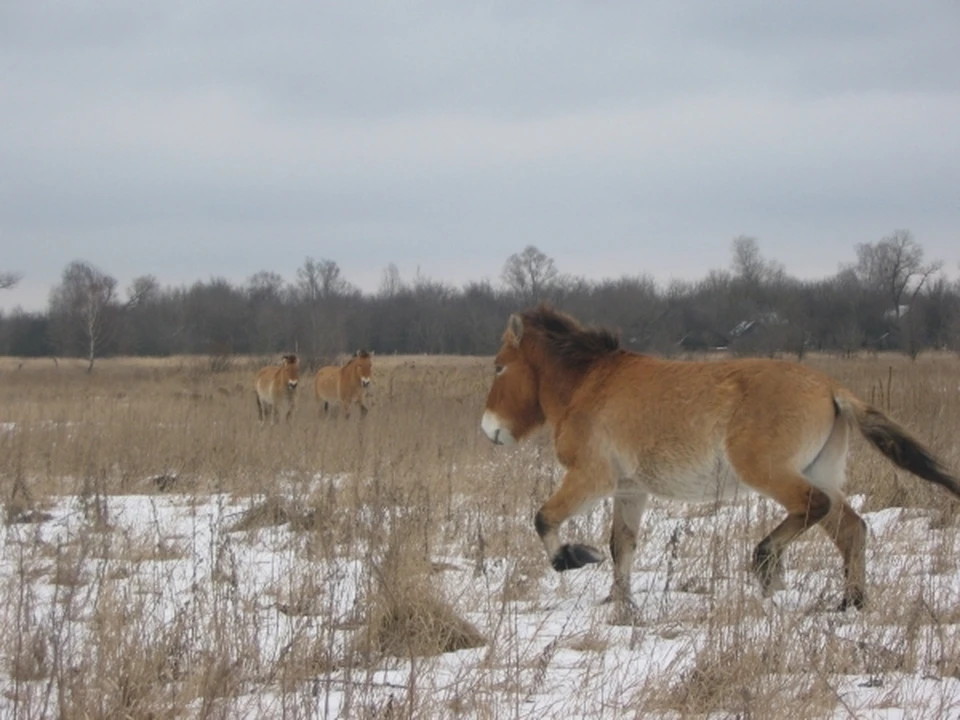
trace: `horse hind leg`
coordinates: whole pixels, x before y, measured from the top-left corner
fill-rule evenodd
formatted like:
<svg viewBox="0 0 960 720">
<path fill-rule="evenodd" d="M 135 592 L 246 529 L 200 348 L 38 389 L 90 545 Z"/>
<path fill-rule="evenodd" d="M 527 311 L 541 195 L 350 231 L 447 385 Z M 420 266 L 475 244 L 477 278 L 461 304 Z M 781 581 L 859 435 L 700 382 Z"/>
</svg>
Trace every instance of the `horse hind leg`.
<svg viewBox="0 0 960 720">
<path fill-rule="evenodd" d="M 843 560 L 844 580 L 843 598 L 837 609 L 842 611 L 851 606 L 861 610 L 865 603 L 866 567 L 866 524 L 845 499 L 840 491 L 844 484 L 849 428 L 845 422 L 837 421 L 829 439 L 814 462 L 803 472 L 816 486 L 829 489 L 834 497 L 830 513 L 821 521 L 820 526 L 836 546 Z"/>
<path fill-rule="evenodd" d="M 784 471 L 768 481 L 761 487 L 754 486 L 759 491 L 781 504 L 787 511 L 787 517 L 756 546 L 753 559 L 753 569 L 759 581 L 765 598 L 784 587 L 782 577 L 782 555 L 788 545 L 809 528 L 823 520 L 829 514 L 833 503 L 829 494 L 809 483 L 802 475 Z"/>
<path fill-rule="evenodd" d="M 851 607 L 863 609 L 866 599 L 865 587 L 866 565 L 865 555 L 866 543 L 866 525 L 864 521 L 844 499 L 833 506 L 829 515 L 821 522 L 821 526 L 836 546 L 843 558 L 844 574 L 844 591 L 842 600 L 837 609 L 842 612 Z"/>
<path fill-rule="evenodd" d="M 255 393 L 255 399 L 257 407 L 258 415 L 258 420 L 262 423 L 264 419 L 264 408 L 261 400 L 259 394 Z"/>
</svg>

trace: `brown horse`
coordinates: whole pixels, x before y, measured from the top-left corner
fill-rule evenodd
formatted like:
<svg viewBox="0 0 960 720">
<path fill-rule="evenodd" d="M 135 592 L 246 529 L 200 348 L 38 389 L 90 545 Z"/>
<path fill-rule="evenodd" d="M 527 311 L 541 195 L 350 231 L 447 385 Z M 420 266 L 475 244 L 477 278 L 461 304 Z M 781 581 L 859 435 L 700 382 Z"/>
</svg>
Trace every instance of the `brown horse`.
<svg viewBox="0 0 960 720">
<path fill-rule="evenodd" d="M 372 353 L 361 349 L 342 367 L 332 366 L 324 367 L 317 371 L 315 382 L 315 395 L 324 413 L 328 412 L 330 403 L 340 402 L 345 418 L 349 417 L 351 404 L 355 401 L 360 405 L 361 416 L 365 416 L 368 410 L 364 402 L 364 390 L 370 386 L 372 378 Z"/>
<path fill-rule="evenodd" d="M 272 414 L 274 422 L 279 421 L 279 406 L 280 402 L 286 402 L 288 407 L 285 418 L 289 420 L 295 408 L 296 392 L 299 380 L 299 360 L 295 354 L 283 355 L 280 366 L 270 366 L 263 368 L 257 373 L 255 381 L 255 391 L 259 418 L 262 423 L 268 416 Z"/>
<path fill-rule="evenodd" d="M 564 521 L 609 496 L 614 496 L 610 549 L 613 561 L 612 601 L 625 608 L 631 607 L 630 578 L 640 518 L 649 495 L 690 502 L 724 500 L 744 485 L 782 504 L 788 516 L 756 546 L 752 564 L 765 596 L 783 587 L 781 557 L 788 544 L 811 526 L 820 524 L 828 533 L 843 557 L 845 584 L 841 609 L 864 606 L 866 524 L 843 498 L 849 430 L 855 427 L 894 464 L 959 496 L 960 482 L 908 431 L 828 377 L 800 364 L 764 359 L 696 362 L 665 360 L 622 350 L 616 336 L 607 330 L 586 329 L 570 316 L 544 306 L 510 316 L 495 363 L 495 376 L 481 421 L 482 430 L 496 444 L 516 442 L 544 423 L 552 428 L 556 456 L 566 472 L 560 488 L 541 506 L 534 524 L 554 569 L 562 571 L 601 561 L 601 551 L 587 545 L 561 544 L 557 530 Z"/>
</svg>

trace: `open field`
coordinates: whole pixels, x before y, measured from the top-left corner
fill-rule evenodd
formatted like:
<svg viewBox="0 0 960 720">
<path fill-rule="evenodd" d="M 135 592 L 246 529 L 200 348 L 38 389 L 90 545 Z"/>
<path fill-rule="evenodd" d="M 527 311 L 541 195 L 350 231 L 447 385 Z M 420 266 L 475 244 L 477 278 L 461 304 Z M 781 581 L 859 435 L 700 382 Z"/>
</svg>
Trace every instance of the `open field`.
<svg viewBox="0 0 960 720">
<path fill-rule="evenodd" d="M 787 551 L 787 591 L 763 601 L 748 566 L 752 547 L 781 517 L 777 505 L 750 495 L 720 506 L 652 503 L 642 526 L 633 586 L 643 622 L 633 626 L 611 625 L 608 607 L 597 604 L 609 590 L 610 562 L 560 575 L 551 571 L 533 529 L 532 516 L 560 478 L 546 432 L 514 450 L 493 447 L 478 428 L 492 367 L 490 358 L 375 357 L 370 414 L 319 418 L 306 372 L 293 423 L 260 426 L 251 385 L 255 369 L 275 358 L 107 359 L 86 375 L 83 361 L 0 359 L 0 487 L 5 523 L 0 544 L 0 718 L 341 717 L 357 718 L 730 717 L 960 717 L 960 517 L 947 493 L 895 470 L 858 438 L 852 447 L 848 489 L 869 525 L 867 610 L 831 612 L 841 593 L 840 559 L 823 532 L 810 532 Z M 952 467 L 960 469 L 960 359 L 950 354 L 919 357 L 882 356 L 847 359 L 813 357 L 806 361 L 831 373 L 915 431 Z M 605 548 L 610 508 L 608 502 L 566 528 L 564 534 Z"/>
</svg>

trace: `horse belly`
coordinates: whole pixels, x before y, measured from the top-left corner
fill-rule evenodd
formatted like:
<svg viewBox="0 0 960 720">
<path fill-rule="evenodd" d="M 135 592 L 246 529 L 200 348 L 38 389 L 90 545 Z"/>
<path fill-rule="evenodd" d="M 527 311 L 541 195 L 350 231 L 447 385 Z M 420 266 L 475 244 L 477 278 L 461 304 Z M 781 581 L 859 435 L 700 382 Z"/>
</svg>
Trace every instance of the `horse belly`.
<svg viewBox="0 0 960 720">
<path fill-rule="evenodd" d="M 730 499 L 736 495 L 741 483 L 725 455 L 719 453 L 715 457 L 699 462 L 672 468 L 663 467 L 640 469 L 629 484 L 639 490 L 662 498 L 687 502 L 709 502 Z"/>
</svg>

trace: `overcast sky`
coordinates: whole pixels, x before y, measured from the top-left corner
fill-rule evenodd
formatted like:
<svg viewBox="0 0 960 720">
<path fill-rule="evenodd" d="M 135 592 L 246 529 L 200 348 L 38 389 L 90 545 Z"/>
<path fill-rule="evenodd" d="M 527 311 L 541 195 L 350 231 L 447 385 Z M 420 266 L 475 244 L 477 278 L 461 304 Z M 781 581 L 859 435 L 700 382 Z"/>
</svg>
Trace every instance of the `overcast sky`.
<svg viewBox="0 0 960 720">
<path fill-rule="evenodd" d="M 239 283 L 258 270 L 273 270 L 291 281 L 306 256 L 337 260 L 347 280 L 375 292 L 385 265 L 395 261 L 406 280 L 416 272 L 455 284 L 498 276 L 506 257 L 532 243 L 555 259 L 559 271 L 597 278 L 647 272 L 660 281 L 695 278 L 730 263 L 731 240 L 742 233 L 758 238 L 762 252 L 798 277 L 824 277 L 854 258 L 853 246 L 905 228 L 956 277 L 960 250 L 960 3 L 899 0 L 717 3 L 710 0 L 651 2 L 506 0 L 502 2 L 262 2 L 5 0 L 0 6 L 0 268 L 25 274 L 18 289 L 0 293 L 0 308 L 41 309 L 67 262 L 85 258 L 127 284 L 135 275 L 153 273 L 165 286 L 222 276 Z"/>
</svg>

